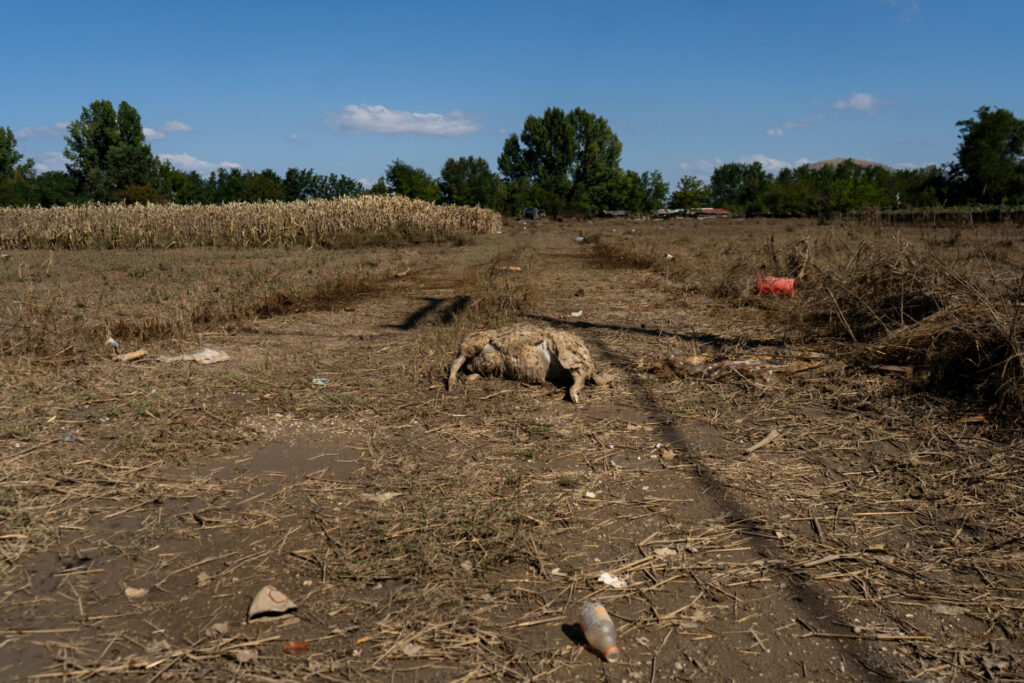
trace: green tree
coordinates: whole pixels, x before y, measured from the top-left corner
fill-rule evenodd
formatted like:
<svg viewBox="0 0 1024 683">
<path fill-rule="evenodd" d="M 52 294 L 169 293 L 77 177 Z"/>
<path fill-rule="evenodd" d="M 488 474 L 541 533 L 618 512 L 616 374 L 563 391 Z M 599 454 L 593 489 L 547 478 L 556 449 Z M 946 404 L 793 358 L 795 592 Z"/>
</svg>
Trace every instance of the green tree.
<svg viewBox="0 0 1024 683">
<path fill-rule="evenodd" d="M 109 100 L 97 100 L 82 109 L 80 117 L 69 125 L 64 155 L 69 161 L 69 173 L 75 180 L 81 194 L 91 200 L 110 201 L 118 191 L 131 186 L 157 185 L 161 182 L 160 165 L 145 141 L 141 120 L 137 111 L 125 102 L 121 102 L 116 112 Z"/>
<path fill-rule="evenodd" d="M 16 150 L 17 142 L 15 136 L 9 127 L 0 127 L 0 179 L 7 178 L 13 178 L 20 161 L 24 157 Z"/>
<path fill-rule="evenodd" d="M 437 181 L 425 171 L 419 168 L 415 168 L 401 160 L 397 159 L 388 166 L 384 178 L 385 185 L 387 192 L 435 203 L 440 200 L 441 194 Z"/>
<path fill-rule="evenodd" d="M 558 108 L 548 108 L 542 117 L 529 116 L 524 123 L 522 133 L 508 136 L 498 162 L 498 169 L 509 184 L 524 180 L 534 187 L 536 200 L 549 214 L 576 213 L 591 215 L 602 209 L 615 208 L 612 203 L 622 195 L 623 179 L 619 164 L 623 146 L 605 119 L 579 108 L 566 113 Z"/>
<path fill-rule="evenodd" d="M 0 205 L 15 206 L 27 205 L 33 203 L 30 183 L 35 176 L 34 161 L 29 158 L 22 163 L 23 155 L 16 150 L 17 140 L 9 127 L 0 127 Z"/>
<path fill-rule="evenodd" d="M 283 181 L 284 198 L 289 201 L 301 199 L 324 198 L 330 198 L 346 196 L 357 196 L 363 193 L 363 187 L 359 182 L 347 176 L 332 173 L 326 176 L 315 173 L 313 169 L 288 168 Z"/>
<path fill-rule="evenodd" d="M 763 168 L 759 161 L 750 164 L 730 163 L 716 168 L 711 177 L 709 193 L 714 204 L 743 212 L 749 215 L 760 215 L 767 212 L 766 198 L 773 179 Z"/>
<path fill-rule="evenodd" d="M 271 168 L 258 172 L 247 172 L 242 175 L 242 185 L 241 192 L 238 198 L 240 201 L 251 202 L 276 201 L 285 199 L 285 194 L 281 178 Z"/>
<path fill-rule="evenodd" d="M 476 205 L 488 208 L 495 208 L 499 204 L 501 189 L 501 178 L 492 172 L 487 161 L 482 158 L 470 156 L 457 159 L 449 158 L 442 167 L 439 185 L 443 202 L 468 206 Z"/>
<path fill-rule="evenodd" d="M 685 175 L 678 181 L 675 189 L 669 199 L 669 208 L 676 209 L 686 209 L 699 208 L 707 202 L 709 189 L 703 180 L 691 175 Z"/>
<path fill-rule="evenodd" d="M 1017 202 L 1024 199 L 1024 120 L 1017 119 L 1009 110 L 983 106 L 976 110 L 977 118 L 958 121 L 961 141 L 956 153 L 956 159 L 951 168 L 954 177 L 962 183 L 965 198 L 969 201 L 988 203 L 998 203 L 1005 200 Z"/>
<path fill-rule="evenodd" d="M 639 173 L 628 169 L 623 175 L 623 196 L 618 203 L 621 208 L 632 213 L 643 214 L 650 214 L 664 206 L 668 193 L 669 185 L 664 181 L 660 171 L 655 171 Z"/>
</svg>

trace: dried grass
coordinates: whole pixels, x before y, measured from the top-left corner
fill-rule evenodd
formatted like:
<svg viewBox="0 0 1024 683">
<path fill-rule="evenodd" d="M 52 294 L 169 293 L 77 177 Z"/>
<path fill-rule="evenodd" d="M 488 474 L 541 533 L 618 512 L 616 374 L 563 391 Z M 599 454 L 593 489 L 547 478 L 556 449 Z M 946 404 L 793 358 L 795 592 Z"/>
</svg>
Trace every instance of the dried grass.
<svg viewBox="0 0 1024 683">
<path fill-rule="evenodd" d="M 90 204 L 50 208 L 0 208 L 0 249 L 174 248 L 204 246 L 261 248 L 289 246 L 337 248 L 365 244 L 402 244 L 459 239 L 467 235 L 500 231 L 501 217 L 495 212 L 477 207 L 441 206 L 400 196 L 370 195 L 356 198 L 257 203 L 232 203 L 220 205 Z"/>
</svg>

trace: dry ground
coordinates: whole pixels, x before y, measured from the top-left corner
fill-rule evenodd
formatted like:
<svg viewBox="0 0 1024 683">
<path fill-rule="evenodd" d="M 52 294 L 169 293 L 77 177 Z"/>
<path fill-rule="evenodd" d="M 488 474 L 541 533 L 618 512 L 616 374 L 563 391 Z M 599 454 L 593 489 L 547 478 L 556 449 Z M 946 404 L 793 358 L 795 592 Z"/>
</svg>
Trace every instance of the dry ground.
<svg viewBox="0 0 1024 683">
<path fill-rule="evenodd" d="M 69 344 L 39 343 L 49 356 L 5 356 L 0 399 L 0 679 L 468 680 L 478 678 L 549 680 L 1023 680 L 1022 445 L 1019 434 L 969 402 L 919 393 L 902 377 L 851 366 L 845 343 L 793 331 L 794 302 L 762 302 L 746 294 L 763 261 L 768 234 L 782 245 L 827 229 L 808 223 L 508 223 L 504 231 L 456 248 L 424 247 L 392 251 L 248 253 L 259 262 L 217 316 L 193 316 L 240 254 L 214 251 L 94 254 L 11 252 L 0 262 L 17 302 L 53 302 L 40 288 L 76 293 L 60 329 L 76 329 Z M 564 400 L 564 389 L 488 379 L 444 391 L 446 368 L 468 329 L 520 319 L 546 322 L 580 333 L 614 383 L 585 389 L 579 407 Z M 682 379 L 654 371 L 668 354 L 730 353 L 765 347 L 823 351 L 830 361 L 807 373 L 765 381 Z M 160 288 L 177 307 L 174 326 L 124 324 L 123 350 L 144 344 L 151 354 L 132 364 L 107 359 L 94 313 L 124 303 L 124 321 L 141 305 L 160 321 Z M 603 600 L 619 626 L 623 660 L 608 665 L 582 647 L 574 623 L 581 601 Z M 281 589 L 299 605 L 285 619 L 246 621 L 249 599 L 266 583 Z M 208 367 L 150 359 L 205 346 L 226 351 L 232 360 Z M 29 343 L 34 319 L 23 308 L 7 316 L 12 343 Z M 338 291 L 314 297 L 297 285 L 305 262 Z M 628 263 L 594 247 L 598 235 L 608 244 L 642 244 L 640 262 Z M 204 291 L 155 277 L 200 261 L 195 279 Z M 1016 239 L 978 234 L 972 250 Z M 923 231 L 913 239 L 951 240 L 952 232 Z M 627 582 L 618 589 L 598 580 L 605 571 Z M 114 286 L 111 259 L 126 264 Z M 779 436 L 751 451 L 773 429 Z M 130 599 L 125 588 L 149 591 Z"/>
</svg>

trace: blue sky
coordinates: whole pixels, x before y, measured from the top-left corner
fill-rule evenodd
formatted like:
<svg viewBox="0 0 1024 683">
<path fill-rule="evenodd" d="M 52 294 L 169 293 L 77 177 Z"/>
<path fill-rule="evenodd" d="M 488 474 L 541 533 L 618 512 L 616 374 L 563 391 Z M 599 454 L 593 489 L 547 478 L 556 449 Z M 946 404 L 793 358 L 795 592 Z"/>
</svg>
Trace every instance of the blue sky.
<svg viewBox="0 0 1024 683">
<path fill-rule="evenodd" d="M 706 177 L 720 162 L 760 160 L 770 171 L 806 161 L 852 156 L 904 168 L 951 161 L 957 145 L 956 120 L 970 118 L 980 105 L 1006 108 L 1024 118 L 1020 47 L 1024 1 L 983 0 L 973 3 L 928 0 L 692 1 L 406 2 L 262 2 L 55 2 L 7 4 L 3 11 L 5 67 L 0 72 L 0 124 L 16 132 L 19 150 L 44 170 L 62 166 L 64 127 L 93 99 L 125 100 L 139 110 L 154 152 L 182 168 L 206 173 L 220 165 L 250 169 L 308 167 L 373 182 L 396 157 L 436 175 L 447 157 L 481 156 L 495 168 L 505 138 L 547 107 L 583 108 L 607 119 L 623 144 L 623 168 L 660 171 L 671 184 L 684 174 Z"/>
</svg>

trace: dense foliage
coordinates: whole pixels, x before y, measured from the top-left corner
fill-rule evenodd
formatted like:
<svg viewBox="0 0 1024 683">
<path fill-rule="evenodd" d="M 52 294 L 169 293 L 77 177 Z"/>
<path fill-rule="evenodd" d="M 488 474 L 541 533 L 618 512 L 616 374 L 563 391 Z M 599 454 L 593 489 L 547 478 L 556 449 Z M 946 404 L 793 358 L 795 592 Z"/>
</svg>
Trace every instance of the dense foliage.
<svg viewBox="0 0 1024 683">
<path fill-rule="evenodd" d="M 549 107 L 542 116 L 527 116 L 521 132 L 507 136 L 494 173 L 486 159 L 473 156 L 447 159 L 438 178 L 397 158 L 369 191 L 353 178 L 339 174 L 318 174 L 312 169 L 288 168 L 283 177 L 272 170 L 220 168 L 204 176 L 195 171 L 183 171 L 156 157 L 146 143 L 140 114 L 124 101 L 115 109 L 107 99 L 92 102 L 68 128 L 64 155 L 68 160 L 67 170 L 38 173 L 32 159 L 25 159 L 10 128 L 0 126 L 0 206 L 54 206 L 89 202 L 219 204 L 240 201 L 287 201 L 358 196 L 364 194 L 392 194 L 441 203 L 492 208 L 517 216 L 532 205 L 551 215 L 592 216 L 609 209 L 644 215 L 665 207 L 684 210 L 713 204 L 744 215 L 821 216 L 871 207 L 901 209 L 975 204 L 1024 205 L 1024 122 L 1005 109 L 982 106 L 974 118 L 956 122 L 961 139 L 954 160 L 947 164 L 903 171 L 848 160 L 819 167 L 784 168 L 772 175 L 759 163 L 726 163 L 715 169 L 709 181 L 684 175 L 671 193 L 660 172 L 621 169 L 622 144 L 605 119 L 579 108 L 568 111 Z"/>
</svg>

